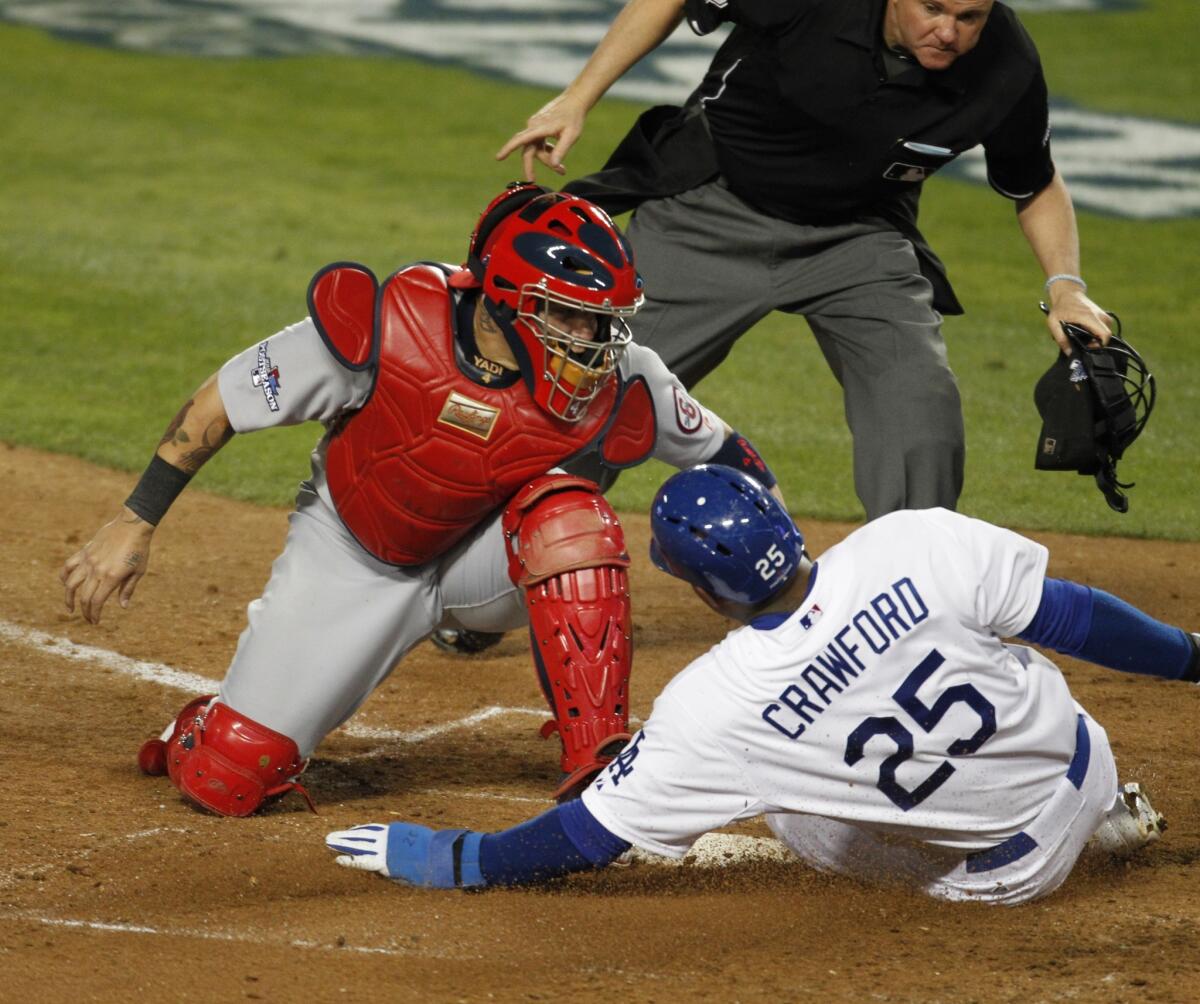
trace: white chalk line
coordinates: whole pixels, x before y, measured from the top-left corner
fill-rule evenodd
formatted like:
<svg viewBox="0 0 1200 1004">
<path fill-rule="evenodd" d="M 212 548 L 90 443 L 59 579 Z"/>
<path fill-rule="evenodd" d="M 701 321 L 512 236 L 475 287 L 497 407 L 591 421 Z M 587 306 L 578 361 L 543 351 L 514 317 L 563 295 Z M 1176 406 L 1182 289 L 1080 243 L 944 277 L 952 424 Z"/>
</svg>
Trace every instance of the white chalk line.
<svg viewBox="0 0 1200 1004">
<path fill-rule="evenodd" d="M 553 804 L 553 800 L 550 796 L 540 797 L 521 796 L 498 792 L 438 789 L 422 789 L 418 792 L 414 791 L 413 793 L 461 798 L 469 798 L 535 804 L 546 806 Z M 388 813 L 395 815 L 401 815 L 398 813 Z"/>
<path fill-rule="evenodd" d="M 106 841 L 104 848 L 117 844 L 128 843 L 162 834 L 188 834 L 193 831 L 182 827 L 154 827 L 122 835 L 110 836 L 89 832 L 79 834 L 80 839 L 100 837 Z M 44 875 L 46 863 L 38 865 L 29 865 L 6 869 L 0 873 L 0 890 L 14 887 L 18 881 L 34 874 Z M 102 848 L 82 848 L 72 853 L 58 852 L 55 867 L 68 869 L 88 859 L 93 851 Z"/>
<path fill-rule="evenodd" d="M 135 679 L 156 683 L 192 694 L 212 693 L 219 687 L 219 681 L 160 663 L 134 659 L 106 649 L 76 643 L 67 638 L 0 620 L 0 640 L 24 646 L 51 656 L 107 669 Z M 386 740 L 410 744 L 419 743 L 443 734 L 470 727 L 492 718 L 511 714 L 546 717 L 549 712 L 545 709 L 517 707 L 491 706 L 458 719 L 413 730 L 397 730 L 350 723 L 338 730 L 355 738 Z"/>
<path fill-rule="evenodd" d="M 203 940 L 288 947 L 326 952 L 347 952 L 393 956 L 419 955 L 443 958 L 467 958 L 462 956 L 412 949 L 325 943 L 304 939 L 251 935 L 240 931 L 211 930 L 183 927 L 163 927 L 77 918 L 44 916 L 30 911 L 0 912 L 0 921 L 35 923 L 44 926 L 90 930 L 105 933 L 170 936 Z M 793 854 L 777 839 L 725 833 L 712 833 L 702 836 L 682 858 L 668 858 L 633 847 L 618 863 L 625 866 L 682 867 L 689 866 L 702 869 L 717 869 L 744 863 L 770 861 L 784 862 L 796 860 Z M 128 840 L 170 832 L 188 832 L 177 828 L 156 828 L 128 835 Z"/>
<path fill-rule="evenodd" d="M 157 683 L 190 693 L 212 693 L 217 682 L 202 676 L 177 669 L 163 664 L 133 659 L 105 649 L 75 643 L 68 639 L 0 620 L 0 639 L 31 648 L 46 654 L 76 662 L 96 665 L 138 679 Z"/>
<path fill-rule="evenodd" d="M 231 943 L 266 945 L 334 953 L 340 952 L 392 956 L 419 956 L 452 959 L 467 959 L 471 956 L 420 949 L 343 944 L 328 944 L 306 939 L 255 936 L 236 931 L 121 923 L 80 918 L 43 916 L 29 911 L 0 913 L 0 921 L 21 922 L 68 929 L 82 929 L 105 933 L 164 936 Z"/>
<path fill-rule="evenodd" d="M 455 961 L 477 961 L 484 957 L 478 953 L 452 952 L 422 947 L 389 947 L 318 942 L 308 939 L 269 938 L 253 937 L 237 932 L 188 928 L 157 927 L 73 918 L 51 917 L 26 912 L 0 914 L 0 923 L 7 921 L 36 924 L 58 928 L 91 930 L 100 933 L 167 936 L 230 943 L 291 948 L 332 954 L 347 953 L 413 958 L 417 957 Z M 652 982 L 700 975 L 692 971 L 665 973 L 658 971 L 639 971 L 622 967 L 616 971 L 626 977 L 644 982 Z"/>
</svg>

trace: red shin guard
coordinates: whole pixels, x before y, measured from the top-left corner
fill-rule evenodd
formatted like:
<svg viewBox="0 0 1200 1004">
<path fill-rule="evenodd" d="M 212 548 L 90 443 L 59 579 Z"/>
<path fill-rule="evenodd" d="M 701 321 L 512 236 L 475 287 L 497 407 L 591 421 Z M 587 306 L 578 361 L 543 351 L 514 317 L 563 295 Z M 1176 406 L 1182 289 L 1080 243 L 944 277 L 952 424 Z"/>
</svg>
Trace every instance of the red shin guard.
<svg viewBox="0 0 1200 1004">
<path fill-rule="evenodd" d="M 541 687 L 554 716 L 541 731 L 545 738 L 557 731 L 562 743 L 561 768 L 564 776 L 555 794 L 561 800 L 576 796 L 628 740 L 628 696 L 632 654 L 631 618 L 627 568 L 629 563 L 622 532 L 614 512 L 590 480 L 562 475 L 550 475 L 537 479 L 516 496 L 504 514 L 504 527 L 509 544 L 510 577 L 525 589 L 534 661 Z"/>
</svg>

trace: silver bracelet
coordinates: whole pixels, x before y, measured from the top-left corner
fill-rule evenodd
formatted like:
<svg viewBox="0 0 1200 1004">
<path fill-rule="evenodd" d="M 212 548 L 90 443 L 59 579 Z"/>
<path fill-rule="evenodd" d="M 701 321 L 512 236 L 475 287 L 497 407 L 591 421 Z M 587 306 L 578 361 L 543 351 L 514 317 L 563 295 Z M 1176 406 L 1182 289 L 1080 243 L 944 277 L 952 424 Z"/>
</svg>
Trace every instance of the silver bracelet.
<svg viewBox="0 0 1200 1004">
<path fill-rule="evenodd" d="M 1067 273 L 1059 273 L 1051 276 L 1046 280 L 1044 288 L 1044 295 L 1049 297 L 1050 288 L 1053 283 L 1061 280 L 1073 282 L 1081 287 L 1085 294 L 1088 288 L 1084 279 L 1079 276 Z"/>
</svg>

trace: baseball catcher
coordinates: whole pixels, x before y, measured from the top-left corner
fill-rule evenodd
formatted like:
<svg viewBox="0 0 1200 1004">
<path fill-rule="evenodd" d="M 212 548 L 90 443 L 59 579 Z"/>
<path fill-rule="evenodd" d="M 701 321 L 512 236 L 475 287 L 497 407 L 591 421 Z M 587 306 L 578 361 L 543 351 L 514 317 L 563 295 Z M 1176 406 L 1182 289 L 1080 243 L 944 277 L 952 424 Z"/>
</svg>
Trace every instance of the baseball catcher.
<svg viewBox="0 0 1200 1004">
<path fill-rule="evenodd" d="M 475 227 L 464 267 L 425 261 L 403 267 L 381 282 L 363 265 L 339 262 L 319 270 L 308 288 L 309 317 L 245 349 L 204 382 L 175 418 L 122 511 L 62 566 L 66 604 L 95 624 L 110 595 L 126 606 L 145 571 L 154 529 L 192 476 L 234 433 L 315 420 L 326 426 L 290 520 L 288 538 L 261 597 L 249 605 L 248 622 L 218 693 L 188 703 L 160 736 L 143 744 L 137 760 L 145 774 L 168 776 L 187 798 L 217 813 L 243 817 L 269 799 L 301 788 L 298 779 L 320 739 L 350 717 L 406 653 L 438 627 L 497 633 L 528 623 L 536 674 L 553 716 L 542 732 L 561 739 L 559 799 L 573 797 L 628 739 L 629 680 L 632 662 L 628 558 L 620 522 L 593 482 L 561 473 L 561 461 L 593 451 L 617 469 L 654 456 L 680 467 L 709 458 L 746 466 L 774 480 L 748 442 L 686 393 L 653 352 L 631 343 L 628 323 L 642 302 L 642 284 L 625 239 L 605 213 L 583 199 L 517 183 L 492 200 Z"/>
<path fill-rule="evenodd" d="M 1106 731 L 1075 701 L 1059 668 L 1030 647 L 1001 641 L 1011 636 L 1121 671 L 1195 683 L 1200 677 L 1200 637 L 1157 621 L 1107 592 L 1046 576 L 1048 553 L 1042 544 L 944 509 L 894 512 L 866 524 L 812 562 L 786 509 L 749 475 L 720 465 L 705 465 L 674 475 L 659 490 L 651 516 L 651 558 L 659 567 L 691 584 L 707 605 L 743 624 L 668 683 L 641 730 L 576 800 L 501 833 L 431 829 L 411 823 L 369 824 L 331 833 L 325 840 L 341 865 L 376 872 L 406 884 L 444 888 L 525 883 L 607 865 L 631 846 L 680 858 L 701 834 L 760 814 L 802 861 L 820 870 L 881 882 L 898 880 L 937 898 L 1015 905 L 1050 893 L 1065 880 L 1084 849 L 1125 855 L 1159 838 L 1165 825 L 1138 784 L 1120 784 Z"/>
<path fill-rule="evenodd" d="M 1141 433 L 1153 409 L 1156 396 L 1156 382 L 1141 356 L 1121 334 L 1121 323 L 1115 314 L 1109 314 L 1115 330 L 1105 345 L 1098 345 L 1087 330 L 1066 322 L 1061 325 L 1072 350 L 1070 356 L 1063 351 L 1035 386 L 1035 402 L 1043 422 L 1035 464 L 1038 470 L 1069 470 L 1092 475 L 1111 509 L 1121 514 L 1127 512 L 1130 504 L 1123 490 L 1134 486 L 1117 479 L 1116 463 Z"/>
</svg>

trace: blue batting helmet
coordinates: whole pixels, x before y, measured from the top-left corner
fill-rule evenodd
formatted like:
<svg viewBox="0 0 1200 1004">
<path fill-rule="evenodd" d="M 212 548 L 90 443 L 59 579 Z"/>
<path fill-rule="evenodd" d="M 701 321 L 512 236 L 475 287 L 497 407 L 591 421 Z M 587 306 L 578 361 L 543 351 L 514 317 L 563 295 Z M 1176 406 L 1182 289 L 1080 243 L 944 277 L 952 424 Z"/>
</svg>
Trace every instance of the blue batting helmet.
<svg viewBox="0 0 1200 1004">
<path fill-rule="evenodd" d="M 750 475 L 724 465 L 706 464 L 678 472 L 661 486 L 652 505 L 650 557 L 657 567 L 717 597 L 752 606 L 762 603 L 792 579 L 803 555 L 804 538 L 781 503 Z"/>
</svg>

